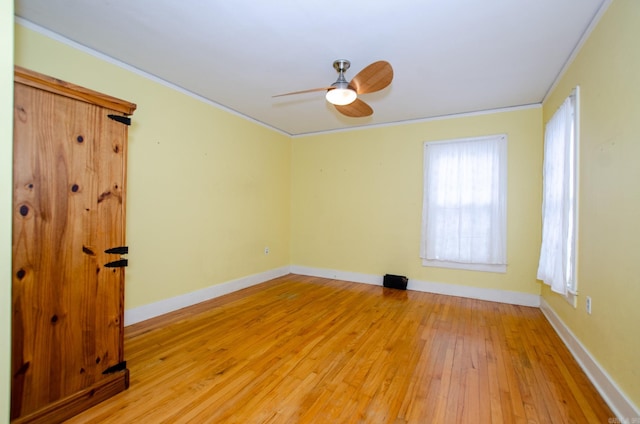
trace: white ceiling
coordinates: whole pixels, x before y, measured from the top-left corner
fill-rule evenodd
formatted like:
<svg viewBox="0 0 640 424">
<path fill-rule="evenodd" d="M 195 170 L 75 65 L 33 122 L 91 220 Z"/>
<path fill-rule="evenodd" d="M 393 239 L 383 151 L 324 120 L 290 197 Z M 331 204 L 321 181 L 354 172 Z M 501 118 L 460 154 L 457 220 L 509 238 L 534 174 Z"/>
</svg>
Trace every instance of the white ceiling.
<svg viewBox="0 0 640 424">
<path fill-rule="evenodd" d="M 266 1 L 244 0 L 15 0 L 15 11 L 17 16 L 287 134 L 296 135 L 354 127 L 417 120 L 448 115 L 536 104 L 542 101 L 594 20 L 610 0 L 350 0 L 272 0 Z M 326 101 L 322 92 L 275 98 L 276 94 L 331 85 L 338 77 L 332 66 L 334 59 L 349 59 L 352 67 L 345 76 L 349 81 L 360 69 L 377 60 L 388 60 L 394 68 L 394 81 L 385 90 L 360 97 L 375 110 L 370 118 L 349 118 L 342 116 Z"/>
</svg>

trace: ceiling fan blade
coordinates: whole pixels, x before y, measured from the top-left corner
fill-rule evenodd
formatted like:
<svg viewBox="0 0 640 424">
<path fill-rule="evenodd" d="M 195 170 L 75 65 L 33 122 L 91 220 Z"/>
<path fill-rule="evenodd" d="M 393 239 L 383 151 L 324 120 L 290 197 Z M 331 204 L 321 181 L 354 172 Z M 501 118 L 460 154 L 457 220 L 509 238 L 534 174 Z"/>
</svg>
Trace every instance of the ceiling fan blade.
<svg viewBox="0 0 640 424">
<path fill-rule="evenodd" d="M 393 78 L 393 70 L 390 64 L 385 61 L 377 61 L 366 67 L 355 76 L 351 81 L 349 85 L 353 87 L 358 94 L 364 94 L 382 90 L 390 84 Z"/>
<path fill-rule="evenodd" d="M 273 98 L 291 95 L 302 94 L 306 93 L 322 91 L 326 91 L 333 88 L 334 87 L 329 86 L 329 87 L 316 88 L 312 89 L 298 91 L 281 94 L 272 96 Z"/>
<path fill-rule="evenodd" d="M 360 99 L 356 99 L 355 101 L 347 105 L 334 105 L 337 110 L 344 115 L 350 117 L 356 117 L 356 118 L 369 116 L 373 114 L 373 109 L 366 103 Z"/>
</svg>

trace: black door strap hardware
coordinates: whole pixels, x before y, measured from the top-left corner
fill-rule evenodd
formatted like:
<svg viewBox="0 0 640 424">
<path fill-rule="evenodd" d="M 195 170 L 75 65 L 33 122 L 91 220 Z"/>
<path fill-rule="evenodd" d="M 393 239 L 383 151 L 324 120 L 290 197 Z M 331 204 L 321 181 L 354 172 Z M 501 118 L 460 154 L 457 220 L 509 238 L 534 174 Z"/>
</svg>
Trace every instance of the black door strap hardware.
<svg viewBox="0 0 640 424">
<path fill-rule="evenodd" d="M 110 248 L 106 250 L 105 249 L 105 253 L 110 254 L 127 254 L 128 252 L 128 246 L 120 246 L 118 247 Z"/>
<path fill-rule="evenodd" d="M 119 268 L 128 266 L 128 260 L 126 259 L 121 259 L 119 260 L 113 261 L 105 264 L 104 266 L 108 268 Z"/>
</svg>

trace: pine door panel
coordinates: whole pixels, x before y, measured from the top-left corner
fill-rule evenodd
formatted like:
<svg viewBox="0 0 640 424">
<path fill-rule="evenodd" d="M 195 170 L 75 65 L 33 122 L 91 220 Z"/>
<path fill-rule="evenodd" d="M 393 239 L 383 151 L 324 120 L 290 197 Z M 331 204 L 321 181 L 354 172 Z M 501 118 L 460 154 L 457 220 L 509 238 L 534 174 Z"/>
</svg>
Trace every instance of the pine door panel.
<svg viewBox="0 0 640 424">
<path fill-rule="evenodd" d="M 106 268 L 103 264 L 119 259 L 118 255 L 106 254 L 105 249 L 124 245 L 126 126 L 107 118 L 109 112 L 101 107 L 17 83 L 15 88 L 14 141 L 12 372 L 12 417 L 29 414 L 51 403 L 71 395 L 107 377 L 102 372 L 123 361 L 122 342 L 122 321 L 124 272 L 122 268 Z"/>
</svg>

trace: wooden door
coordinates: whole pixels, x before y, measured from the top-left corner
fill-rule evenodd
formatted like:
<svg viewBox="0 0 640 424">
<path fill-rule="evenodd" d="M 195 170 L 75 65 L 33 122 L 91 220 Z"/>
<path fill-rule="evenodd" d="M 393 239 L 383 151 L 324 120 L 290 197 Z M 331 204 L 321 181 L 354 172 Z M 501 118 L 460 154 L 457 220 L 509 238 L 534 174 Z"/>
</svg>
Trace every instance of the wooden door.
<svg viewBox="0 0 640 424">
<path fill-rule="evenodd" d="M 125 245 L 125 186 L 127 126 L 108 116 L 122 116 L 121 112 L 50 90 L 19 82 L 17 77 L 14 89 L 14 138 L 12 367 L 11 418 L 46 415 L 52 411 L 60 417 L 69 411 L 87 400 L 98 400 L 95 390 L 123 390 L 128 384 L 128 372 L 124 366 L 123 337 L 124 268 L 104 266 L 119 259 L 119 255 L 104 253 L 108 249 Z M 65 88 L 78 88 L 66 83 Z"/>
</svg>

